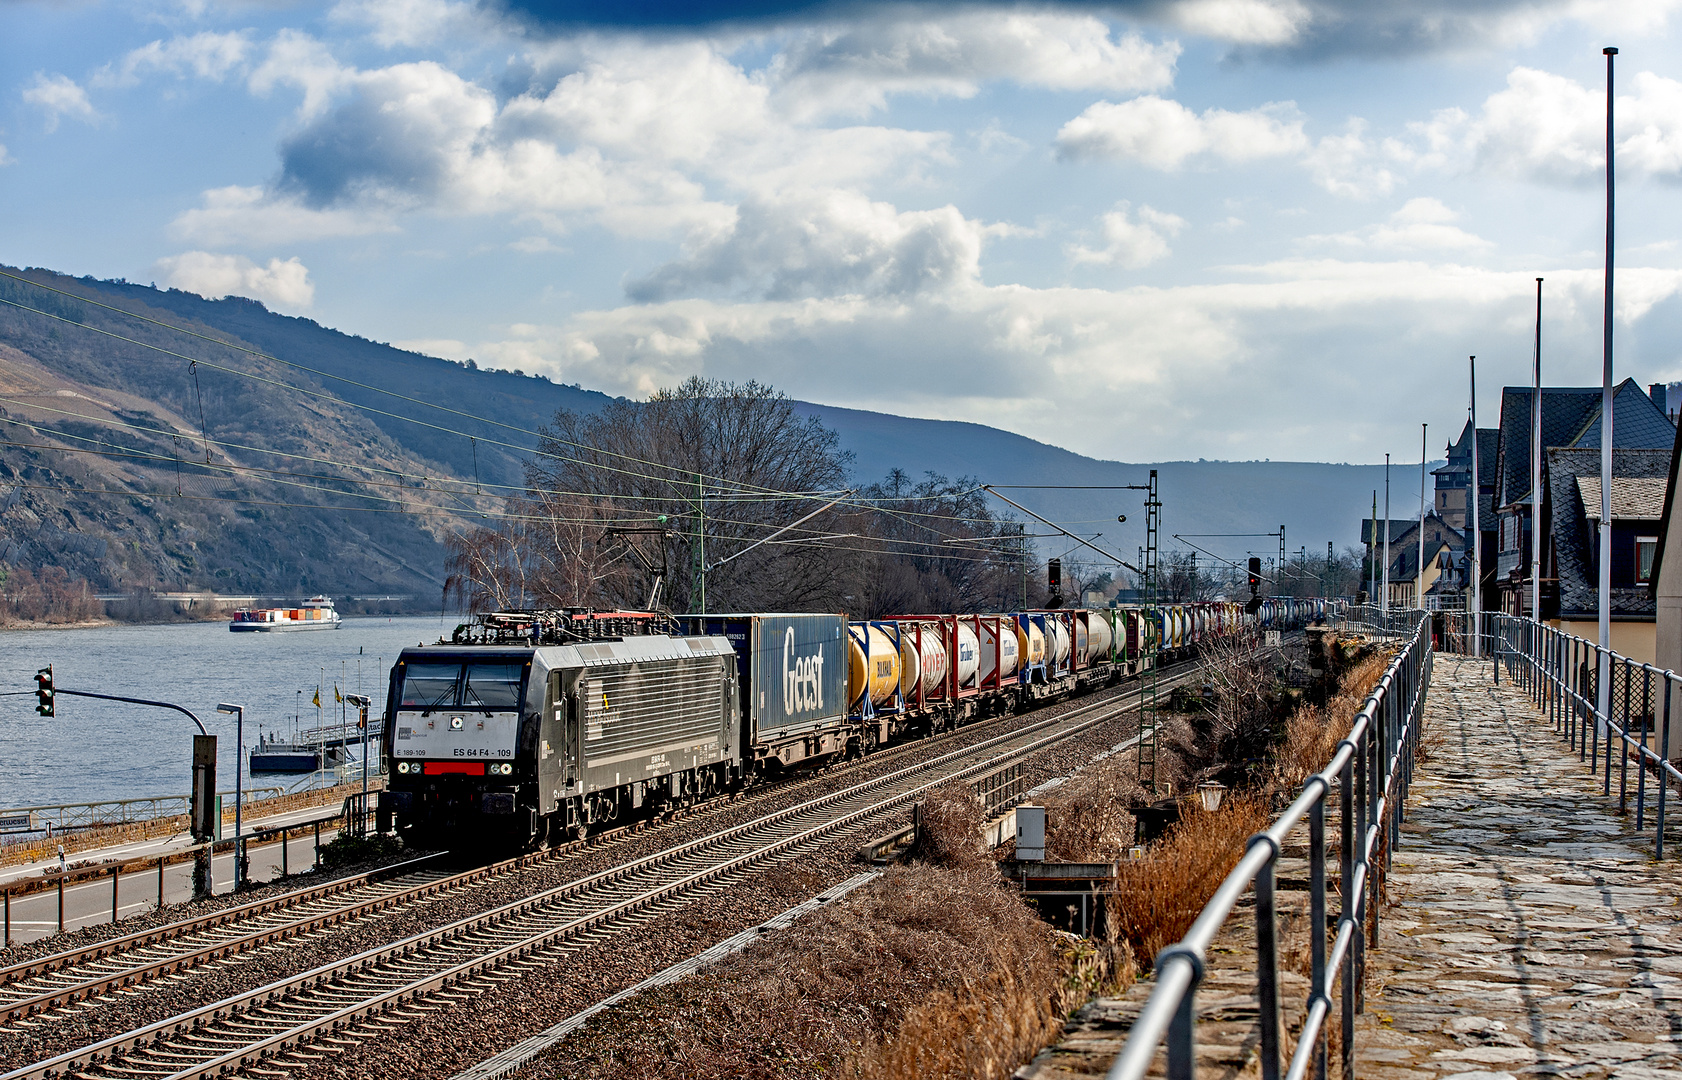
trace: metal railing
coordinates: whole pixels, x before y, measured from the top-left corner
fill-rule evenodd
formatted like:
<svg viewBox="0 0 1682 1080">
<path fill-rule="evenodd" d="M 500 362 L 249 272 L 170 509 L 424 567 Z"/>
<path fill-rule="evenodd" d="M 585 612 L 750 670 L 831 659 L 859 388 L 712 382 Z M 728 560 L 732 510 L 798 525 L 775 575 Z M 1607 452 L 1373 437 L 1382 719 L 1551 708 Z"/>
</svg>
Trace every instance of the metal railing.
<svg viewBox="0 0 1682 1080">
<path fill-rule="evenodd" d="M 1141 1080 L 1166 1037 L 1168 1080 L 1195 1080 L 1196 991 L 1205 971 L 1207 950 L 1244 894 L 1255 891 L 1260 1080 L 1326 1078 L 1328 1065 L 1327 1022 L 1333 1007 L 1333 983 L 1341 977 L 1341 1073 L 1346 1080 L 1354 1076 L 1355 1017 L 1361 1002 L 1366 947 L 1377 944 L 1379 898 L 1389 854 L 1399 841 L 1403 809 L 1412 777 L 1423 709 L 1433 661 L 1431 625 L 1415 610 L 1411 633 L 1352 723 L 1328 765 L 1305 783 L 1301 793 L 1267 830 L 1250 838 L 1245 854 L 1212 896 L 1185 937 L 1158 953 L 1154 965 L 1156 985 L 1133 1026 L 1128 1041 L 1108 1073 L 1108 1080 Z M 1306 1015 L 1288 1070 L 1281 1074 L 1284 1033 L 1280 1007 L 1279 919 L 1275 898 L 1277 864 L 1286 839 L 1305 819 L 1309 827 L 1311 976 Z M 1326 814 L 1328 796 L 1336 791 L 1340 817 L 1338 894 L 1340 909 L 1329 953 L 1325 931 L 1328 901 Z"/>
<path fill-rule="evenodd" d="M 1603 794 L 1610 796 L 1616 765 L 1620 814 L 1628 811 L 1631 760 L 1635 765 L 1636 831 L 1645 831 L 1649 824 L 1648 803 L 1649 773 L 1657 790 L 1653 819 L 1655 858 L 1663 858 L 1669 782 L 1682 785 L 1682 773 L 1670 759 L 1672 702 L 1682 688 L 1682 675 L 1625 656 L 1532 619 L 1484 611 L 1476 638 L 1468 629 L 1465 615 L 1445 616 L 1440 640 L 1443 650 L 1490 657 L 1493 678 L 1499 683 L 1502 669 L 1546 716 L 1556 732 L 1602 780 Z M 1608 708 L 1601 713 L 1598 690 L 1602 667 L 1607 672 Z"/>
<path fill-rule="evenodd" d="M 190 795 L 131 798 L 87 803 L 54 804 L 0 809 L 0 819 L 22 818 L 32 822 L 28 827 L 5 830 L 9 832 L 37 832 L 60 833 L 78 830 L 135 823 L 154 819 L 188 814 L 190 810 Z M 244 798 L 247 805 L 257 800 L 278 797 L 286 793 L 281 787 L 246 788 Z M 227 798 L 227 810 L 231 813 L 234 790 L 217 793 Z"/>
<path fill-rule="evenodd" d="M 1343 625 L 1379 634 L 1399 636 L 1413 634 L 1421 619 L 1432 613 L 1415 608 L 1408 609 L 1393 607 L 1386 609 L 1370 605 L 1349 605 L 1345 610 L 1341 620 Z"/>
</svg>

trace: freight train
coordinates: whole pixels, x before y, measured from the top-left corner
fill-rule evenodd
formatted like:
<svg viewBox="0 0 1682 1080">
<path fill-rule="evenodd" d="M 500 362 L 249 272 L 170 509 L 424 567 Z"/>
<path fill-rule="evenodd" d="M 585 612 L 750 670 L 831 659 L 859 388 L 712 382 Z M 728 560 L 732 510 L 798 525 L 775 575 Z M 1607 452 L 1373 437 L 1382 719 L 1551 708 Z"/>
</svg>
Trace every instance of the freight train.
<svg viewBox="0 0 1682 1080">
<path fill-rule="evenodd" d="M 391 671 L 382 741 L 389 781 L 379 803 L 382 827 L 394 826 L 416 845 L 527 847 L 584 836 L 590 830 L 687 806 L 776 774 L 870 752 L 885 743 L 951 729 L 971 720 L 1025 709 L 1190 656 L 1209 640 L 1262 628 L 1291 629 L 1327 615 L 1326 601 L 1264 600 L 1252 614 L 1233 602 L 983 615 L 933 615 L 853 622 L 840 614 L 669 615 L 651 612 L 492 612 L 458 628 L 450 641 L 404 650 Z"/>
</svg>

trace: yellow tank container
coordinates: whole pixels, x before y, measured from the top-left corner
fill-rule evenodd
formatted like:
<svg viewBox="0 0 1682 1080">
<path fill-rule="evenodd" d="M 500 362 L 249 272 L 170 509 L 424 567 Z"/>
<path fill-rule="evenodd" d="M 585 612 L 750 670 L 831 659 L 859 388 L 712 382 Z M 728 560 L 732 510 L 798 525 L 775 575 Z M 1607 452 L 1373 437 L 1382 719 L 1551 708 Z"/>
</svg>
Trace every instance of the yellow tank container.
<svg viewBox="0 0 1682 1080">
<path fill-rule="evenodd" d="M 872 704 L 880 705 L 892 698 L 899 684 L 900 657 L 892 641 L 883 630 L 867 624 L 851 624 L 848 635 L 849 649 L 848 679 L 849 701 L 852 707 L 861 706 L 867 687 Z"/>
<path fill-rule="evenodd" d="M 1019 654 L 1026 666 L 1045 663 L 1046 655 L 1046 646 L 1045 635 L 1037 625 L 1030 621 L 1026 625 L 1013 619 L 1018 645 Z"/>
</svg>

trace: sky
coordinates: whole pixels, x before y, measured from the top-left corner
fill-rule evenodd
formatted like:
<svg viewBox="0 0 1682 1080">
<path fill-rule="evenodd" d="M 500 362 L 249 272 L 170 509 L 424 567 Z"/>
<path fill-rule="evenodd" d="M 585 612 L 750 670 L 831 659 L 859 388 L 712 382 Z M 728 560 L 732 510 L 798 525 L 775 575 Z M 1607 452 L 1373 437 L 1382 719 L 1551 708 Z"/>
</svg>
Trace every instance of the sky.
<svg viewBox="0 0 1682 1080">
<path fill-rule="evenodd" d="M 1543 377 L 1554 385 L 1599 383 L 1603 303 L 1606 46 L 1616 46 L 1616 376 L 1682 380 L 1682 0 L 1166 0 L 1098 5 L 813 3 L 774 0 L 536 4 L 434 1 L 11 0 L 0 20 L 0 262 L 260 299 L 273 309 L 414 350 L 637 397 L 694 375 L 766 382 L 796 398 L 915 416 L 983 422 L 1095 457 L 1125 460 L 1417 460 L 1422 421 L 1439 447 L 1465 423 L 1468 355 L 1479 356 L 1479 418 L 1493 424 L 1501 384 L 1529 383 L 1537 277 L 1543 277 Z"/>
</svg>

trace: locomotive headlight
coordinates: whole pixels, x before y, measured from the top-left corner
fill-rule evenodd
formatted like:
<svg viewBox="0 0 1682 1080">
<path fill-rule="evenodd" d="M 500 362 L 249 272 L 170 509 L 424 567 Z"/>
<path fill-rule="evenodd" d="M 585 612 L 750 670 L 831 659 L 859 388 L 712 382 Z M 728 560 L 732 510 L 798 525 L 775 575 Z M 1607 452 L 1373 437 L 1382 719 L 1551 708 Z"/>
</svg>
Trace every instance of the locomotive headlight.
<svg viewBox="0 0 1682 1080">
<path fill-rule="evenodd" d="M 505 776 L 512 775 L 513 767 L 512 763 L 494 763 L 489 767 L 492 774 Z"/>
</svg>

